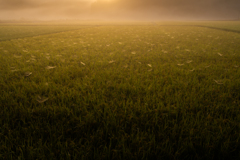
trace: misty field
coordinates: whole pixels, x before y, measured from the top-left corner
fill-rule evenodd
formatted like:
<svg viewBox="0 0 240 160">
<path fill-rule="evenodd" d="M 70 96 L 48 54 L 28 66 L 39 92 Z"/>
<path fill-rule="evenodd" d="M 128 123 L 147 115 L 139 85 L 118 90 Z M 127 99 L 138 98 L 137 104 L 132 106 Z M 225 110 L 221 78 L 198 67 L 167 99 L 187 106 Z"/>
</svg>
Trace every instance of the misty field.
<svg viewBox="0 0 240 160">
<path fill-rule="evenodd" d="M 88 22 L 76 24 L 0 24 L 0 118 L 0 159 L 77 159 L 177 159 L 240 159 L 240 149 L 240 22 L 225 22 L 137 22 L 118 23 L 108 22 Z"/>
</svg>

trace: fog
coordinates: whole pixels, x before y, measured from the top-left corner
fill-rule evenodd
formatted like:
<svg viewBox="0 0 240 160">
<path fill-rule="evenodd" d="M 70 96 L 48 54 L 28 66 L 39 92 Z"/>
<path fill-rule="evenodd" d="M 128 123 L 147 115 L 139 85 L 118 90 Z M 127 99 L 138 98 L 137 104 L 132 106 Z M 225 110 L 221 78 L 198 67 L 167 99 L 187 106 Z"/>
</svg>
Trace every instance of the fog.
<svg viewBox="0 0 240 160">
<path fill-rule="evenodd" d="M 90 17 L 91 5 L 94 2 L 90 0 L 35 0 L 0 0 L 0 20 L 52 20 L 79 19 L 85 19 Z"/>
<path fill-rule="evenodd" d="M 0 0 L 0 20 L 71 20 L 144 20 L 235 20 L 240 19 L 240 0 L 166 0 L 37 0 Z"/>
</svg>

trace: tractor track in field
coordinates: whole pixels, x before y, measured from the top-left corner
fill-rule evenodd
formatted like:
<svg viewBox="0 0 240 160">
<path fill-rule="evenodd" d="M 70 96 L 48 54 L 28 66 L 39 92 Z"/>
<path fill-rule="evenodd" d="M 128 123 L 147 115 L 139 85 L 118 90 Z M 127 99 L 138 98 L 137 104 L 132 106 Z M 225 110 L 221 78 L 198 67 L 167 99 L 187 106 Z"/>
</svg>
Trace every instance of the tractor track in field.
<svg viewBox="0 0 240 160">
<path fill-rule="evenodd" d="M 181 27 L 179 26 L 190 27 L 200 27 L 205 28 L 218 30 L 230 32 L 236 33 L 240 33 L 240 29 L 238 32 L 238 30 L 234 30 L 225 28 L 221 28 L 208 26 L 200 25 L 163 25 L 153 24 L 156 26 L 170 26 L 168 27 L 172 26 L 176 26 Z"/>
<path fill-rule="evenodd" d="M 106 26 L 167 26 L 172 27 L 170 26 L 183 27 L 199 27 L 218 30 L 229 32 L 236 33 L 240 34 L 240 31 L 236 30 L 229 29 L 223 28 L 214 27 L 201 25 L 159 25 L 153 22 L 152 25 L 0 25 L 0 27 L 3 26 L 89 26 L 87 27 L 81 28 L 69 30 L 60 31 L 56 32 L 46 33 L 37 35 L 29 36 L 20 37 L 16 38 L 6 39 L 0 40 L 0 42 L 4 41 L 8 41 L 10 40 L 26 38 L 39 36 L 46 35 L 62 33 L 66 32 L 79 30 L 84 29 L 99 27 Z"/>
<path fill-rule="evenodd" d="M 92 28 L 99 27 L 99 25 L 93 25 L 95 26 L 81 28 L 69 30 L 60 31 L 56 32 L 47 33 L 35 35 L 27 36 L 19 37 L 15 38 L 7 39 L 0 40 L 0 42 L 5 41 L 13 40 L 18 39 L 26 38 L 39 36 L 46 35 L 56 34 L 61 33 L 73 31 L 84 29 Z M 31 25 L 27 25 L 25 26 L 29 26 Z M 43 25 L 39 25 L 37 26 L 41 26 Z M 38 25 L 33 25 L 36 26 Z M 22 24 L 21 26 L 23 26 Z M 32 24 L 31 26 L 33 26 Z"/>
<path fill-rule="evenodd" d="M 151 23 L 155 26 L 188 26 L 197 27 L 201 27 L 205 28 L 218 30 L 230 32 L 236 33 L 240 33 L 240 29 L 238 32 L 238 30 L 234 30 L 225 28 L 221 28 L 209 26 L 199 25 L 159 25 L 154 22 Z"/>
<path fill-rule="evenodd" d="M 208 26 L 196 25 L 196 27 L 200 27 L 212 29 L 224 31 L 236 33 L 240 33 L 240 31 L 236 30 L 227 29 L 223 28 L 214 27 Z"/>
</svg>

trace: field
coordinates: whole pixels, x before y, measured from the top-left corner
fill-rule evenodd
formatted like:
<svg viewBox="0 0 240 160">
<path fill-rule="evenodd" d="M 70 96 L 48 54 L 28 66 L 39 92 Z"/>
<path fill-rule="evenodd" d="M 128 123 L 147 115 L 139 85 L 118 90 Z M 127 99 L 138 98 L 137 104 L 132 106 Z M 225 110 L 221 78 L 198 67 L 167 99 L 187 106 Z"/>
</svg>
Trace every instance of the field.
<svg viewBox="0 0 240 160">
<path fill-rule="evenodd" d="M 240 31 L 240 22 L 212 22 L 208 22 L 90 22 L 66 24 L 62 23 L 16 24 L 0 24 L 0 107 L 0 159 L 77 159 L 188 159 L 240 159 Z"/>
</svg>

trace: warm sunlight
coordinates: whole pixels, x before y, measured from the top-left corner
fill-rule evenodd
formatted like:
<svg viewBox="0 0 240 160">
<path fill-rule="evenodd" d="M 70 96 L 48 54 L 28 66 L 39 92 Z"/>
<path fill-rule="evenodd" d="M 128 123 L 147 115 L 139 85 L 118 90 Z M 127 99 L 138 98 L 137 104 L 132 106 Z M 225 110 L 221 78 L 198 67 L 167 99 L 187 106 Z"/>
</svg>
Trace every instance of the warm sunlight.
<svg viewBox="0 0 240 160">
<path fill-rule="evenodd" d="M 234 20 L 240 18 L 240 1 L 238 0 L 225 1 L 217 2 L 217 0 L 204 0 L 200 1 L 182 0 L 180 4 L 179 0 L 168 0 L 170 1 L 162 0 L 44 0 L 40 1 L 28 0 L 0 0 L 0 20 L 14 19 L 15 20 L 40 20 L 69 19 L 77 19 L 81 20 L 86 19 L 124 19 L 147 20 L 161 19 L 162 20 L 199 20 L 203 19 L 208 20 L 216 19 L 214 20 L 223 19 L 223 20 L 230 19 Z"/>
<path fill-rule="evenodd" d="M 84 159 L 89 160 L 143 160 L 168 159 L 172 160 L 209 159 L 240 159 L 240 44 L 240 0 L 84 0 L 0 0 L 0 151 L 0 158 L 4 160 L 42 160 L 46 159 L 53 160 L 61 159 L 72 160 Z"/>
</svg>

